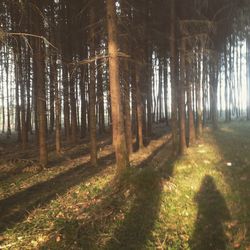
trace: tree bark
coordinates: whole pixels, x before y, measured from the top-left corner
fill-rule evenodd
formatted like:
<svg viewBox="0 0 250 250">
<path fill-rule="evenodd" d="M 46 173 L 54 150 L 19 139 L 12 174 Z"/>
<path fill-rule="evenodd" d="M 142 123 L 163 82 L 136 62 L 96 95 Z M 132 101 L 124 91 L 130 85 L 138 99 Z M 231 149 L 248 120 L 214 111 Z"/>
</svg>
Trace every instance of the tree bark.
<svg viewBox="0 0 250 250">
<path fill-rule="evenodd" d="M 90 148 L 91 162 L 92 166 L 96 166 L 97 164 L 97 149 L 96 128 L 96 78 L 95 65 L 95 61 L 90 64 L 90 77 L 88 93 L 89 93 L 89 123 L 90 143 Z M 91 6 L 90 15 L 90 22 L 91 26 L 90 31 L 90 57 L 94 57 L 95 55 L 95 32 L 93 24 L 94 24 L 95 20 L 95 10 L 93 6 Z"/>
<path fill-rule="evenodd" d="M 201 89 L 201 51 L 198 51 L 198 74 L 197 79 L 196 90 L 197 108 L 197 138 L 199 139 L 201 137 L 202 133 L 202 110 Z"/>
<path fill-rule="evenodd" d="M 186 153 L 186 127 L 185 122 L 186 124 L 185 105 L 185 85 L 186 79 L 185 75 L 186 69 L 186 42 L 184 37 L 182 37 L 181 41 L 180 60 L 180 73 L 179 92 L 179 124 L 180 130 L 179 147 L 179 151 L 180 155 L 182 155 Z"/>
<path fill-rule="evenodd" d="M 119 77 L 119 63 L 118 58 L 117 21 L 116 11 L 115 0 L 106 0 L 107 13 L 108 35 L 109 64 L 109 69 L 110 89 L 112 109 L 112 117 L 113 139 L 113 143 L 115 148 L 117 169 L 117 174 L 119 175 L 128 167 L 129 163 L 126 142 L 124 127 L 123 112 L 122 108 L 121 93 Z"/>
<path fill-rule="evenodd" d="M 173 151 L 175 155 L 178 151 L 178 138 L 177 134 L 178 130 L 177 125 L 177 80 L 178 82 L 177 73 L 177 58 L 176 37 L 176 9 L 175 0 L 171 0 L 171 31 L 170 50 L 171 56 L 170 60 L 171 74 L 171 98 L 172 102 L 171 109 L 171 121 L 172 137 Z"/>
<path fill-rule="evenodd" d="M 187 97 L 188 115 L 188 122 L 189 134 L 188 132 L 189 138 L 189 146 L 193 145 L 195 142 L 195 133 L 194 118 L 192 106 L 192 85 L 190 77 L 190 72 L 191 70 L 190 65 L 188 65 L 186 74 L 187 82 Z"/>
<path fill-rule="evenodd" d="M 34 58 L 35 68 L 34 75 L 36 75 L 35 80 L 36 78 L 37 94 L 37 106 L 38 118 L 39 140 L 39 152 L 40 164 L 44 166 L 46 166 L 48 162 L 47 141 L 47 137 L 46 133 L 47 129 L 46 108 L 46 103 L 45 80 L 45 70 L 44 72 L 45 66 L 45 58 L 44 53 L 45 53 L 43 45 L 41 40 L 37 38 L 35 39 Z M 40 34 L 43 28 L 43 22 L 42 18 L 40 14 L 34 13 L 37 14 L 36 25 L 36 34 Z M 39 9 L 39 11 L 42 11 L 42 7 L 41 3 L 33 3 L 36 4 Z"/>
</svg>

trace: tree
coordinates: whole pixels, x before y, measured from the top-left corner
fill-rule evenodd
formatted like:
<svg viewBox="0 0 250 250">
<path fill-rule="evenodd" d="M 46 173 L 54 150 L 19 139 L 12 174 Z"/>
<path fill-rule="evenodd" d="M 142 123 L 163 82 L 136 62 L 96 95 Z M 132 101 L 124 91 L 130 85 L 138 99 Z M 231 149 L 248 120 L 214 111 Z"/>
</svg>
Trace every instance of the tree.
<svg viewBox="0 0 250 250">
<path fill-rule="evenodd" d="M 177 58 L 176 37 L 176 9 L 175 0 L 171 0 L 171 34 L 170 39 L 171 37 L 170 44 L 170 51 L 171 55 L 170 59 L 171 77 L 171 98 L 172 102 L 171 109 L 171 118 L 172 138 L 173 150 L 175 154 L 178 152 L 177 146 L 178 148 L 177 129 L 177 83 L 178 79 L 177 74 Z"/>
<path fill-rule="evenodd" d="M 39 149 L 40 163 L 44 166 L 46 166 L 48 162 L 47 141 L 47 130 L 46 107 L 46 99 L 44 71 L 45 66 L 44 63 L 44 50 L 43 45 L 41 39 L 36 38 L 34 44 L 34 51 L 35 51 L 34 55 L 35 69 L 34 73 L 36 81 L 37 91 L 37 110 L 38 114 L 39 144 Z M 35 13 L 35 21 L 36 26 L 35 28 L 36 34 L 40 35 L 43 28 L 43 20 L 40 14 Z M 38 8 L 41 14 L 43 10 L 42 8 L 42 4 L 35 1 L 33 4 Z"/>
<path fill-rule="evenodd" d="M 112 120 L 113 138 L 113 142 L 115 149 L 117 169 L 117 175 L 121 174 L 129 165 L 125 134 L 121 96 L 121 92 L 119 76 L 119 69 L 118 50 L 117 27 L 117 18 L 116 13 L 115 0 L 107 0 L 106 3 L 107 13 L 108 35 L 109 66 L 110 91 L 111 98 L 112 110 Z"/>
<path fill-rule="evenodd" d="M 90 64 L 90 75 L 88 92 L 89 94 L 89 122 L 90 140 L 90 144 L 91 164 L 94 166 L 98 165 L 97 164 L 97 150 L 96 129 L 96 78 L 95 65 L 95 61 Z M 93 26 L 95 22 L 95 10 L 93 6 L 91 6 L 90 15 L 90 22 L 91 26 L 90 31 L 90 57 L 94 57 L 95 55 L 95 45 L 96 47 L 95 40 L 95 33 L 94 26 Z"/>
</svg>

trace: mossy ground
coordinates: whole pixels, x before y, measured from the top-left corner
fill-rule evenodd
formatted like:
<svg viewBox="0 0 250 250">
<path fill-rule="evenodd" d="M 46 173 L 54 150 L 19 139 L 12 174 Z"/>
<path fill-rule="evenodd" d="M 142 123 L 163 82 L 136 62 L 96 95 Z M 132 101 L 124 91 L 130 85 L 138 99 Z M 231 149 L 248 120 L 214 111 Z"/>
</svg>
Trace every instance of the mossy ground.
<svg viewBox="0 0 250 250">
<path fill-rule="evenodd" d="M 16 188 L 7 180 L 1 180 L 2 189 L 1 212 L 6 208 L 9 216 L 0 215 L 5 223 L 1 228 L 0 249 L 169 249 L 212 249 L 250 249 L 250 124 L 246 122 L 236 122 L 229 124 L 221 124 L 220 129 L 215 132 L 209 129 L 205 130 L 203 137 L 197 144 L 189 148 L 187 155 L 178 159 L 171 158 L 170 148 L 168 144 L 162 148 L 148 161 L 143 162 L 160 144 L 136 154 L 132 157 L 135 162 L 121 180 L 114 182 L 115 167 L 110 163 L 105 167 L 101 165 L 95 170 L 89 170 L 87 174 L 77 164 L 63 168 L 61 172 L 55 171 L 49 179 L 40 179 L 41 175 L 48 176 L 42 172 L 31 176 L 26 176 L 28 183 L 24 190 Z M 18 205 L 26 208 L 27 213 L 21 214 L 11 223 L 11 216 L 21 209 L 17 204 L 13 206 L 13 195 L 25 200 Z M 32 189 L 30 200 L 26 200 L 27 194 L 21 194 Z M 18 183 L 25 184 L 25 179 L 20 177 Z M 48 185 L 42 184 L 47 181 Z"/>
</svg>

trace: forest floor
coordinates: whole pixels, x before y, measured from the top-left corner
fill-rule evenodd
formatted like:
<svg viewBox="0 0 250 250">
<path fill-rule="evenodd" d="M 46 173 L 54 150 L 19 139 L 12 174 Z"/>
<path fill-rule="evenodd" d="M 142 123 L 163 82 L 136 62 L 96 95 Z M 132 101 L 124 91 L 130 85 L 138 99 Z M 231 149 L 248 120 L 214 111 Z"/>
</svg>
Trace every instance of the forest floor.
<svg viewBox="0 0 250 250">
<path fill-rule="evenodd" d="M 134 153 L 131 157 L 131 166 L 122 179 L 114 182 L 115 172 L 114 157 L 110 141 L 103 138 L 99 144 L 99 166 L 94 168 L 89 166 L 88 145 L 83 142 L 76 146 L 65 146 L 62 157 L 55 157 L 53 151 L 50 156 L 51 162 L 49 168 L 43 169 L 33 160 L 35 153 L 27 156 L 27 152 L 14 154 L 15 149 L 6 146 L 1 151 L 0 174 L 0 249 L 136 249 L 192 249 L 196 250 L 209 249 L 213 250 L 220 249 L 250 249 L 250 124 L 246 122 L 234 122 L 230 124 L 221 124 L 220 129 L 214 132 L 208 128 L 204 131 L 203 139 L 196 145 L 189 148 L 186 156 L 176 159 L 171 156 L 170 134 L 161 130 L 146 148 L 139 152 Z"/>
</svg>

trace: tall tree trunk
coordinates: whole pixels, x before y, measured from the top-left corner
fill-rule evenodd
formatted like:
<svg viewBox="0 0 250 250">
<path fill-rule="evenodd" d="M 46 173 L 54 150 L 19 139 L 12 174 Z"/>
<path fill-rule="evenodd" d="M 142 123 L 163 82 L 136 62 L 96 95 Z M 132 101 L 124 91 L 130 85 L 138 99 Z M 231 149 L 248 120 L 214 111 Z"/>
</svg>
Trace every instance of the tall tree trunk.
<svg viewBox="0 0 250 250">
<path fill-rule="evenodd" d="M 210 103 L 211 117 L 213 128 L 216 129 L 218 128 L 218 117 L 217 102 L 218 76 L 218 59 L 216 55 L 215 54 L 215 58 L 210 62 Z"/>
<path fill-rule="evenodd" d="M 135 80 L 136 88 L 136 98 L 137 116 L 137 127 L 138 143 L 139 149 L 142 149 L 144 147 L 143 140 L 143 105 L 141 93 L 140 84 L 140 76 L 141 72 L 139 67 L 136 66 L 135 68 L 136 74 L 136 82 Z"/>
<path fill-rule="evenodd" d="M 78 132 L 77 123 L 77 115 L 76 104 L 75 87 L 76 89 L 75 79 L 74 68 L 72 67 L 70 67 L 70 96 L 71 116 L 71 140 L 73 144 L 75 144 L 77 140 L 77 130 Z"/>
<path fill-rule="evenodd" d="M 47 128 L 46 119 L 46 98 L 45 89 L 44 68 L 44 63 L 42 53 L 42 45 L 40 41 L 36 39 L 35 45 L 36 56 L 35 54 L 36 69 L 37 71 L 33 73 L 36 74 L 37 84 L 37 103 L 38 113 L 39 135 L 39 147 L 40 163 L 44 166 L 46 166 L 48 162 L 48 158 L 46 132 Z"/>
<path fill-rule="evenodd" d="M 247 59 L 246 63 L 247 67 L 247 92 L 246 97 L 247 95 L 247 101 L 246 105 L 247 109 L 247 120 L 250 120 L 250 35 L 248 35 L 247 38 L 246 42 L 246 46 L 247 50 L 246 48 L 247 53 L 246 57 Z"/>
<path fill-rule="evenodd" d="M 196 90 L 197 108 L 197 138 L 199 139 L 201 137 L 202 133 L 202 109 L 201 104 L 202 106 L 201 93 L 201 51 L 198 51 L 198 74 L 197 79 Z"/>
<path fill-rule="evenodd" d="M 158 98 L 158 115 L 157 120 L 159 123 L 162 119 L 162 91 L 163 75 L 163 68 L 162 59 L 160 56 L 159 61 L 159 81 Z"/>
<path fill-rule="evenodd" d="M 97 87 L 98 105 L 98 117 L 99 133 L 102 134 L 105 132 L 105 128 L 104 113 L 104 102 L 103 85 L 103 66 L 101 65 L 98 66 L 97 75 Z"/>
<path fill-rule="evenodd" d="M 124 127 L 123 112 L 122 108 L 121 93 L 119 77 L 119 64 L 118 57 L 117 20 L 116 11 L 115 0 L 106 0 L 107 13 L 108 35 L 109 64 L 110 85 L 110 89 L 112 108 L 112 117 L 113 139 L 113 143 L 115 148 L 117 169 L 117 174 L 120 174 L 128 167 L 129 163 L 126 142 Z"/>
<path fill-rule="evenodd" d="M 69 91 L 68 70 L 67 65 L 63 65 L 62 69 L 63 77 L 63 105 L 64 123 L 64 130 L 67 141 L 71 140 L 70 139 L 70 117 L 69 100 Z M 65 64 L 65 61 L 64 62 Z"/>
<path fill-rule="evenodd" d="M 165 120 L 167 127 L 168 125 L 168 60 L 166 57 L 165 61 L 164 72 L 164 96 L 165 112 Z"/>
<path fill-rule="evenodd" d="M 95 65 L 95 61 L 90 64 L 90 79 L 88 92 L 89 94 L 89 122 L 90 142 L 90 148 L 91 162 L 92 166 L 96 166 L 97 164 L 97 149 L 96 128 L 96 78 Z M 90 35 L 90 57 L 94 57 L 95 55 L 95 45 L 96 47 L 95 40 L 95 32 L 93 24 L 95 23 L 95 10 L 93 6 L 91 6 L 90 15 L 90 22 L 91 26 Z"/>
<path fill-rule="evenodd" d="M 53 99 L 55 102 L 55 136 L 56 154 L 59 156 L 61 153 L 61 99 L 59 93 L 59 87 L 57 73 L 57 65 L 56 63 L 57 59 L 57 55 L 53 53 L 51 56 L 51 66 L 50 79 L 53 84 L 53 90 L 54 92 Z"/>
<path fill-rule="evenodd" d="M 180 155 L 181 155 L 185 154 L 186 150 L 186 127 L 185 122 L 186 124 L 185 111 L 185 84 L 186 76 L 185 78 L 186 64 L 186 42 L 184 37 L 182 37 L 181 41 L 180 60 L 180 73 L 179 92 L 179 106 L 178 104 L 179 110 L 179 120 L 180 132 L 179 147 L 179 151 Z"/>
<path fill-rule="evenodd" d="M 34 73 L 36 81 L 37 91 L 37 110 L 38 114 L 39 144 L 39 156 L 41 165 L 46 166 L 48 162 L 47 142 L 46 133 L 47 129 L 46 108 L 46 103 L 45 80 L 45 49 L 40 39 L 36 38 L 34 44 L 35 46 L 34 51 L 34 57 L 35 69 Z M 36 23 L 36 34 L 40 35 L 43 28 L 43 21 L 40 13 L 42 10 L 42 3 L 33 3 L 36 4 L 39 10 L 39 14 L 35 13 L 37 14 Z"/>
<path fill-rule="evenodd" d="M 50 91 L 49 96 L 50 104 L 49 108 L 50 108 L 50 124 L 49 130 L 51 134 L 54 130 L 54 124 L 55 116 L 54 112 L 55 112 L 54 108 L 55 96 L 55 88 L 54 83 L 55 85 L 54 78 L 54 73 L 52 68 L 55 66 L 51 65 L 54 63 L 52 57 L 54 56 L 52 55 L 50 59 L 51 60 L 50 64 Z"/>
<path fill-rule="evenodd" d="M 151 137 L 152 133 L 152 70 L 153 72 L 152 65 L 152 60 L 151 49 L 151 45 L 148 53 L 149 60 L 148 58 L 148 64 L 147 81 L 147 137 Z"/>
<path fill-rule="evenodd" d="M 127 146 L 127 150 L 128 154 L 131 154 L 133 151 L 132 131 L 131 119 L 130 108 L 130 93 L 129 74 L 129 66 L 128 61 L 125 61 L 124 64 L 124 106 L 125 124 L 125 131 Z"/>
<path fill-rule="evenodd" d="M 81 69 L 80 84 L 81 106 L 81 138 L 84 138 L 86 135 L 87 126 L 86 119 L 86 99 L 85 94 L 86 96 L 85 86 L 85 82 L 87 77 L 88 71 L 86 65 L 84 68 L 82 65 Z"/>
<path fill-rule="evenodd" d="M 30 50 L 28 47 L 27 52 L 26 64 L 27 68 L 27 81 L 26 85 L 27 91 L 27 115 L 26 119 L 27 127 L 28 132 L 33 133 L 32 129 L 31 118 L 31 77 L 29 72 L 31 72 L 30 54 Z"/>
<path fill-rule="evenodd" d="M 19 78 L 20 87 L 21 111 L 21 129 L 22 147 L 24 149 L 26 149 L 27 145 L 27 133 L 26 114 L 25 105 L 26 107 L 25 98 L 25 85 L 23 77 L 22 66 L 21 48 L 19 48 L 18 60 L 18 64 L 17 64 L 19 68 L 18 72 Z"/>
<path fill-rule="evenodd" d="M 186 75 L 187 83 L 186 81 L 187 87 L 187 96 L 188 114 L 188 121 L 189 127 L 188 125 L 189 131 L 189 146 L 191 146 L 195 141 L 195 133 L 194 118 L 192 106 L 192 85 L 190 77 L 190 73 L 191 69 L 190 65 L 188 65 Z"/>
<path fill-rule="evenodd" d="M 6 74 L 6 93 L 7 97 L 6 100 L 7 108 L 6 106 L 7 110 L 7 138 L 9 138 L 11 134 L 10 116 L 10 104 L 9 106 L 10 101 L 9 98 L 10 100 L 9 91 L 9 52 L 7 46 L 6 48 L 6 53 L 5 58 L 6 62 L 5 66 Z"/>
<path fill-rule="evenodd" d="M 224 54 L 224 58 L 225 74 L 225 121 L 228 122 L 229 120 L 229 104 L 228 91 L 229 93 L 228 84 L 228 68 L 227 51 L 227 44 L 225 44 Z"/>
<path fill-rule="evenodd" d="M 16 122 L 16 127 L 15 125 L 17 132 L 17 141 L 20 142 L 21 142 L 21 130 L 20 113 L 19 96 L 20 96 L 19 93 L 19 68 L 18 64 L 16 64 L 15 67 L 15 74 L 16 84 L 15 88 L 16 104 Z M 17 62 L 18 60 L 17 52 L 16 54 L 15 52 L 14 57 L 15 61 Z M 4 118 L 3 120 L 3 125 L 4 123 Z"/>
<path fill-rule="evenodd" d="M 171 120 L 172 138 L 173 150 L 175 154 L 178 152 L 178 142 L 177 133 L 178 129 L 177 122 L 177 83 L 178 79 L 177 74 L 177 58 L 176 37 L 176 9 L 175 0 L 171 0 L 171 33 L 170 48 L 171 56 L 170 60 L 171 74 L 171 103 L 172 101 L 171 108 Z"/>
<path fill-rule="evenodd" d="M 2 133 L 6 132 L 5 131 L 5 103 L 4 98 L 5 100 L 4 91 L 4 82 L 2 79 L 2 96 L 1 94 L 2 100 Z M 18 88 L 18 82 L 17 85 L 17 91 L 19 91 Z M 2 75 L 3 77 L 3 74 Z"/>
</svg>

